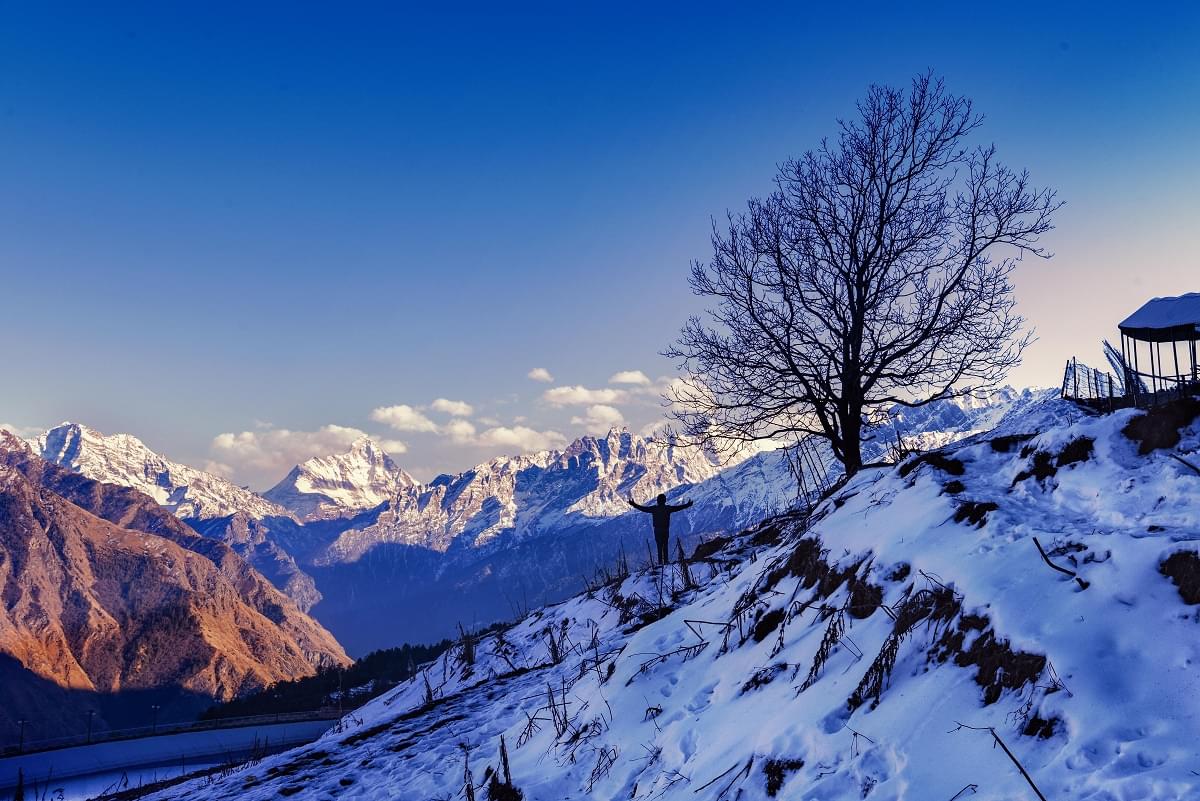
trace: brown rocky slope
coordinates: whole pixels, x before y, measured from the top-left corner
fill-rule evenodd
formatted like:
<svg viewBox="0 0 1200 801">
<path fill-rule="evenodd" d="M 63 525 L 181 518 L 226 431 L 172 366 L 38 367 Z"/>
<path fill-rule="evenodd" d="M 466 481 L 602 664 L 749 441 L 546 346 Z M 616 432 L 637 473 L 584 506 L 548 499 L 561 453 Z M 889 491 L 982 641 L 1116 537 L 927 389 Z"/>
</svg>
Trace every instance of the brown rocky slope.
<svg viewBox="0 0 1200 801">
<path fill-rule="evenodd" d="M 159 700 L 189 699 L 192 708 L 212 698 L 225 700 L 276 681 L 312 674 L 320 667 L 349 661 L 334 638 L 224 544 L 201 536 L 137 491 L 96 482 L 40 460 L 15 438 L 0 431 L 0 669 L 0 738 L 9 739 L 19 718 L 27 720 L 26 738 L 72 733 L 91 707 L 101 714 L 96 726 L 125 724 L 117 700 L 165 691 Z"/>
</svg>

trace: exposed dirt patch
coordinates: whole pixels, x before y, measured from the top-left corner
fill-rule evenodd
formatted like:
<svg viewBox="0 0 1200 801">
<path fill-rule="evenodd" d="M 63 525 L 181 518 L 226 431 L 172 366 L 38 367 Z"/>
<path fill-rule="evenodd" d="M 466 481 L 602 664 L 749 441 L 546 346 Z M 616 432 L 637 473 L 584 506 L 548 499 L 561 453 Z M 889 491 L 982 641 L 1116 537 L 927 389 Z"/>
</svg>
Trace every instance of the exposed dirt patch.
<svg viewBox="0 0 1200 801">
<path fill-rule="evenodd" d="M 1036 436 L 1032 434 L 1021 434 L 1017 435 L 1000 436 L 992 439 L 989 444 L 994 452 L 1003 453 L 1009 453 L 1019 444 L 1026 442 Z"/>
<path fill-rule="evenodd" d="M 813 538 L 806 538 L 798 541 L 787 559 L 768 574 L 763 582 L 763 592 L 772 589 L 779 581 L 788 576 L 794 576 L 802 579 L 802 586 L 810 587 L 816 584 L 828 567 L 823 560 L 819 541 Z"/>
<path fill-rule="evenodd" d="M 1032 464 L 1025 470 L 1019 472 L 1012 482 L 1013 486 L 1032 477 L 1041 482 L 1056 475 L 1058 469 L 1054 464 L 1054 457 L 1049 451 L 1037 451 L 1032 454 Z"/>
<path fill-rule="evenodd" d="M 803 759 L 790 758 L 788 759 L 768 759 L 764 765 L 763 772 L 766 778 L 766 792 L 769 797 L 776 797 L 781 789 L 788 774 L 800 770 L 804 764 Z"/>
<path fill-rule="evenodd" d="M 903 463 L 899 468 L 898 472 L 901 477 L 907 476 L 922 464 L 929 464 L 950 475 L 961 476 L 965 474 L 965 465 L 961 460 L 947 456 L 941 452 L 935 451 L 918 456 Z"/>
<path fill-rule="evenodd" d="M 1094 439 L 1089 437 L 1079 437 L 1067 444 L 1059 454 L 1056 461 L 1058 468 L 1090 459 L 1094 449 Z"/>
<path fill-rule="evenodd" d="M 1039 450 L 1032 453 L 1032 462 L 1027 469 L 1018 473 L 1012 482 L 1012 486 L 1031 477 L 1041 482 L 1056 475 L 1059 468 L 1089 460 L 1094 452 L 1094 439 L 1089 437 L 1080 437 L 1070 441 L 1057 455 L 1047 451 Z"/>
<path fill-rule="evenodd" d="M 779 608 L 770 611 L 759 617 L 755 623 L 752 635 L 755 642 L 761 642 L 773 633 L 782 622 L 786 614 L 785 609 Z"/>
<path fill-rule="evenodd" d="M 851 583 L 849 600 L 847 606 L 847 611 L 853 618 L 862 619 L 870 617 L 879 607 L 882 602 L 883 596 L 883 589 L 863 579 L 855 578 Z"/>
<path fill-rule="evenodd" d="M 782 539 L 782 529 L 774 525 L 768 525 L 753 535 L 749 541 L 750 545 L 757 547 L 776 544 Z"/>
<path fill-rule="evenodd" d="M 1060 719 L 1052 717 L 1048 719 L 1044 719 L 1035 714 L 1027 722 L 1022 730 L 1022 734 L 1028 736 L 1033 736 L 1043 740 L 1052 738 L 1061 724 Z"/>
<path fill-rule="evenodd" d="M 718 536 L 706 541 L 699 543 L 696 547 L 691 557 L 693 560 L 709 558 L 721 550 L 732 541 L 732 537 Z"/>
<path fill-rule="evenodd" d="M 1156 407 L 1139 416 L 1133 418 L 1121 431 L 1125 436 L 1139 444 L 1138 452 L 1142 455 L 1146 455 L 1157 449 L 1172 448 L 1179 443 L 1181 436 L 1179 431 L 1200 417 L 1200 399 L 1192 398 L 1185 398 Z"/>
<path fill-rule="evenodd" d="M 993 502 L 964 501 L 960 503 L 955 512 L 954 519 L 956 523 L 968 523 L 980 529 L 986 522 L 988 514 L 999 509 L 998 505 Z"/>
<path fill-rule="evenodd" d="M 1046 656 L 1013 650 L 1008 641 L 997 639 L 986 617 L 978 615 L 962 616 L 957 627 L 948 628 L 938 642 L 930 651 L 930 659 L 940 663 L 951 659 L 960 667 L 977 666 L 975 682 L 982 687 L 985 706 L 995 703 L 1005 690 L 1016 690 L 1037 679 L 1045 669 Z M 967 633 L 976 630 L 980 631 L 969 647 L 963 648 Z"/>
<path fill-rule="evenodd" d="M 1200 604 L 1200 554 L 1194 551 L 1179 551 L 1172 554 L 1160 563 L 1159 568 L 1160 573 L 1170 578 L 1177 588 L 1181 597 L 1186 604 Z"/>
<path fill-rule="evenodd" d="M 943 485 L 943 494 L 958 494 L 965 491 L 965 485 L 960 480 L 952 480 Z"/>
</svg>

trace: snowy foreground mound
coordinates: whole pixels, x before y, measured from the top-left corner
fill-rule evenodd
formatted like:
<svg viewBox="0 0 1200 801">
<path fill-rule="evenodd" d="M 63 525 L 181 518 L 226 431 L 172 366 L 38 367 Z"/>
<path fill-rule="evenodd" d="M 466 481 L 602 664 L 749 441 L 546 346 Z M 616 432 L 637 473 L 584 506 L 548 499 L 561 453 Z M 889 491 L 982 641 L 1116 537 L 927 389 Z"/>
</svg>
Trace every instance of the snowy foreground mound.
<svg viewBox="0 0 1200 801">
<path fill-rule="evenodd" d="M 708 543 L 686 568 L 636 572 L 532 614 L 507 630 L 454 648 L 413 681 L 370 703 L 315 743 L 227 773 L 162 791 L 158 798 L 444 799 L 474 797 L 545 799 L 1034 799 L 1034 790 L 988 729 L 999 737 L 1048 799 L 1200 799 L 1200 606 L 1200 561 L 1184 555 L 1200 546 L 1200 476 L 1169 454 L 1197 461 L 1197 423 L 1138 428 L 1136 411 L 1089 419 L 1057 400 L 1003 422 L 999 428 L 898 467 L 867 469 L 805 519 L 796 516 L 773 518 L 727 542 Z M 1043 562 L 1035 537 L 1056 564 L 1079 575 L 1079 581 Z M 503 735 L 513 787 L 506 785 L 500 754 Z M 1134 433 L 1157 438 L 1142 443 L 1121 433 L 1132 420 Z"/>
</svg>

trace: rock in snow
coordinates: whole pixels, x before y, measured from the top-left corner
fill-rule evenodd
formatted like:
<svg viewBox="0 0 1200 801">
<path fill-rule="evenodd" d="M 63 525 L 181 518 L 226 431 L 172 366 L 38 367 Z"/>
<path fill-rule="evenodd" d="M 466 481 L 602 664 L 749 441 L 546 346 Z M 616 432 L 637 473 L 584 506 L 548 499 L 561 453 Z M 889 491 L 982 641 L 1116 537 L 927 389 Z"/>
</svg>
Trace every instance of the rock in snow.
<svg viewBox="0 0 1200 801">
<path fill-rule="evenodd" d="M 524 617 L 508 628 L 453 647 L 413 679 L 356 711 L 316 742 L 225 774 L 163 790 L 154 799 L 456 798 L 471 781 L 475 797 L 510 797 L 501 765 L 501 743 L 506 744 L 512 784 L 528 799 L 805 799 L 869 801 L 1035 798 L 1032 781 L 1046 798 L 1103 801 L 1200 799 L 1200 616 L 1190 591 L 1199 578 L 1187 572 L 1200 546 L 1200 477 L 1161 448 L 1142 454 L 1124 432 L 1137 410 L 1091 418 L 1064 401 L 1050 400 L 1011 413 L 998 427 L 900 465 L 867 468 L 808 514 L 786 513 L 710 546 L 685 568 L 638 570 Z M 1191 462 L 1200 454 L 1200 419 L 1162 440 Z M 1053 561 L 1082 580 L 1052 569 L 1040 557 L 1035 537 Z"/>
</svg>

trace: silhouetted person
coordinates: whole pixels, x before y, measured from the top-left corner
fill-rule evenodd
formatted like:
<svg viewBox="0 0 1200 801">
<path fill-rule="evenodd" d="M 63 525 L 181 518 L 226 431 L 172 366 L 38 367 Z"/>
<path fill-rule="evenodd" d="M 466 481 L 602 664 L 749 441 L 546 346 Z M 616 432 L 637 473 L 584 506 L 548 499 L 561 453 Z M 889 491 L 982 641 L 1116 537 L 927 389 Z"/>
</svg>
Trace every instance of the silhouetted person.
<svg viewBox="0 0 1200 801">
<path fill-rule="evenodd" d="M 640 511 L 651 514 L 653 519 L 653 526 L 658 552 L 659 563 L 665 565 L 669 560 L 670 516 L 674 513 L 692 506 L 692 502 L 688 501 L 680 505 L 667 505 L 665 494 L 658 494 L 656 505 L 644 506 L 635 502 L 631 496 L 626 500 L 629 504 Z"/>
</svg>

